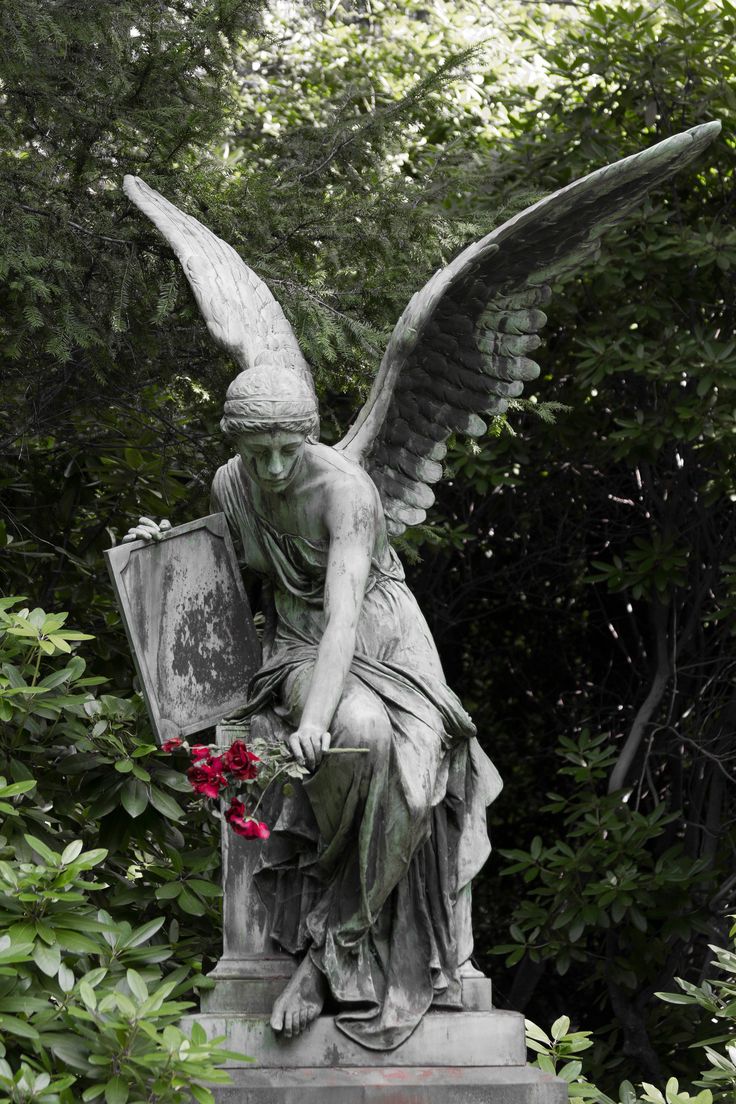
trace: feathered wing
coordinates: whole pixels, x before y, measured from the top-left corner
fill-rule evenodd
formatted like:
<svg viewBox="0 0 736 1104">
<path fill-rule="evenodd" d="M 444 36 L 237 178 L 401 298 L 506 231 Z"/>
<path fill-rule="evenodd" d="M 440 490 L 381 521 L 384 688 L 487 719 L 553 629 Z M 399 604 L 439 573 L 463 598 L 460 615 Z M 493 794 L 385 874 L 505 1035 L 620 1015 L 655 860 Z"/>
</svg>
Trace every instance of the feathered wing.
<svg viewBox="0 0 736 1104">
<path fill-rule="evenodd" d="M 155 225 L 171 246 L 181 264 L 212 337 L 244 370 L 266 363 L 293 370 L 314 390 L 312 376 L 293 331 L 280 306 L 262 279 L 245 264 L 235 250 L 193 217 L 184 213 L 138 177 L 126 175 L 122 184 L 126 195 Z"/>
<path fill-rule="evenodd" d="M 524 381 L 536 378 L 540 367 L 526 355 L 541 343 L 538 333 L 547 321 L 541 308 L 550 298 L 549 283 L 596 255 L 603 232 L 623 220 L 649 191 L 699 155 L 720 130 L 719 122 L 701 125 L 597 171 L 544 198 L 468 248 L 432 278 L 410 301 L 392 334 L 370 394 L 353 426 L 337 447 L 364 464 L 378 486 L 390 531 L 395 534 L 423 520 L 435 497 L 429 485 L 441 478 L 447 438 L 455 431 L 479 437 L 486 428 L 481 416 L 505 411 L 508 398 L 521 395 Z"/>
</svg>

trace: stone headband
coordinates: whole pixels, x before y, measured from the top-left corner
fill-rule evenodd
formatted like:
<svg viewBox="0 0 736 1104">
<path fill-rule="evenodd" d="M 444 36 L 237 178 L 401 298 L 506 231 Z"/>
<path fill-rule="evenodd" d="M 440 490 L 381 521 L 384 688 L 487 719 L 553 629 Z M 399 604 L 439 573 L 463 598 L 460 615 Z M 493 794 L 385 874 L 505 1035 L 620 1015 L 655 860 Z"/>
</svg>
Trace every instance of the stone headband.
<svg viewBox="0 0 736 1104">
<path fill-rule="evenodd" d="M 318 412 L 315 404 L 304 399 L 294 397 L 281 399 L 275 398 L 244 398 L 227 400 L 224 405 L 224 414 L 226 418 L 260 422 L 315 418 Z"/>
</svg>

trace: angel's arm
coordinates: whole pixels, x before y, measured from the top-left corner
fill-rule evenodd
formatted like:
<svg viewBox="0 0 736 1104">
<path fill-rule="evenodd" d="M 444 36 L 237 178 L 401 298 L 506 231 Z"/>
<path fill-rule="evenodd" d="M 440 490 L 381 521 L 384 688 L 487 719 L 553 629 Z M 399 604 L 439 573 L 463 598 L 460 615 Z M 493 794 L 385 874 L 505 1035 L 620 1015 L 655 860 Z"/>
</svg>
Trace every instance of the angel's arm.
<svg viewBox="0 0 736 1104">
<path fill-rule="evenodd" d="M 325 589 L 325 625 L 299 727 L 289 742 L 298 760 L 305 758 L 309 766 L 318 761 L 329 745 L 328 731 L 343 692 L 355 649 L 358 624 L 370 568 L 378 521 L 378 505 L 375 492 L 367 481 L 343 487 L 341 483 L 331 488 L 327 509 L 327 523 L 330 539 Z"/>
</svg>

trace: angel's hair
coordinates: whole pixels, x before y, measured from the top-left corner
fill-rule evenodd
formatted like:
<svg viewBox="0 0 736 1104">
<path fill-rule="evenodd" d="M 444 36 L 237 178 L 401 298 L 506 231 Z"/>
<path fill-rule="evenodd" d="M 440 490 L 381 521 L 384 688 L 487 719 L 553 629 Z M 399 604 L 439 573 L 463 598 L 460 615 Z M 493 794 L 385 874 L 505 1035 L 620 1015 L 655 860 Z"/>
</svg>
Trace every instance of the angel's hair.
<svg viewBox="0 0 736 1104">
<path fill-rule="evenodd" d="M 319 430 L 319 416 L 314 394 L 297 374 L 290 370 L 272 367 L 258 367 L 239 374 L 229 386 L 220 427 L 225 434 L 230 437 L 255 433 L 284 431 L 316 436 Z"/>
</svg>

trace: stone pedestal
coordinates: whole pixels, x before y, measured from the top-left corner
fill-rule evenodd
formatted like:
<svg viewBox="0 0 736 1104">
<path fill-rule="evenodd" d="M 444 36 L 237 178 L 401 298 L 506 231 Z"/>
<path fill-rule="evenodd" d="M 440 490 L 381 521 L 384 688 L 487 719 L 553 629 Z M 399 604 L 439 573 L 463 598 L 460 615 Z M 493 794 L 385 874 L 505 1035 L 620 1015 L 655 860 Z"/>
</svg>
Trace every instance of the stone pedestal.
<svg viewBox="0 0 736 1104">
<path fill-rule="evenodd" d="M 561 1104 L 568 1099 L 566 1082 L 525 1066 L 524 1021 L 520 1014 L 492 1009 L 491 980 L 478 976 L 463 980 L 463 1011 L 430 1011 L 409 1039 L 393 1052 L 368 1050 L 341 1033 L 332 1016 L 321 1016 L 302 1036 L 289 1040 L 274 1033 L 268 1021 L 272 1005 L 296 967 L 292 957 L 278 951 L 268 936 L 268 917 L 251 880 L 262 845 L 223 830 L 224 939 L 223 956 L 210 976 L 217 984 L 203 995 L 201 1013 L 183 1020 L 184 1031 L 199 1022 L 210 1038 L 225 1037 L 227 1049 L 247 1055 L 253 1061 L 233 1060 L 226 1065 L 233 1083 L 212 1089 L 217 1104 Z M 217 731 L 218 743 L 225 747 L 237 738 L 248 738 L 241 727 L 221 724 Z"/>
<path fill-rule="evenodd" d="M 196 1019 L 211 1037 L 226 1036 L 228 1047 L 251 1057 L 253 1062 L 231 1060 L 227 1065 L 232 1084 L 213 1089 L 217 1104 L 564 1104 L 567 1100 L 566 1082 L 526 1066 L 523 1016 L 510 1012 L 436 1012 L 429 1012 L 412 1036 L 397 1051 L 369 1051 L 341 1033 L 330 1016 L 321 1017 L 302 1035 L 290 1041 L 277 1036 L 263 1017 L 212 1013 L 189 1018 L 182 1025 L 186 1031 Z"/>
<path fill-rule="evenodd" d="M 262 842 L 240 838 L 224 824 L 222 835 L 223 923 L 223 955 L 209 977 L 216 982 L 215 988 L 203 993 L 201 1005 L 203 1013 L 244 1013 L 268 1016 L 275 1000 L 286 984 L 296 966 L 293 957 L 278 950 L 270 938 L 268 916 L 253 883 L 253 876 L 263 848 Z M 240 724 L 219 724 L 216 730 L 216 740 L 219 746 L 228 747 L 237 739 L 248 740 L 248 726 Z"/>
<path fill-rule="evenodd" d="M 564 1104 L 568 1099 L 567 1085 L 563 1081 L 525 1066 L 514 1067 L 436 1068 L 379 1068 L 272 1070 L 255 1069 L 234 1071 L 232 1085 L 213 1089 L 217 1104 Z"/>
</svg>

